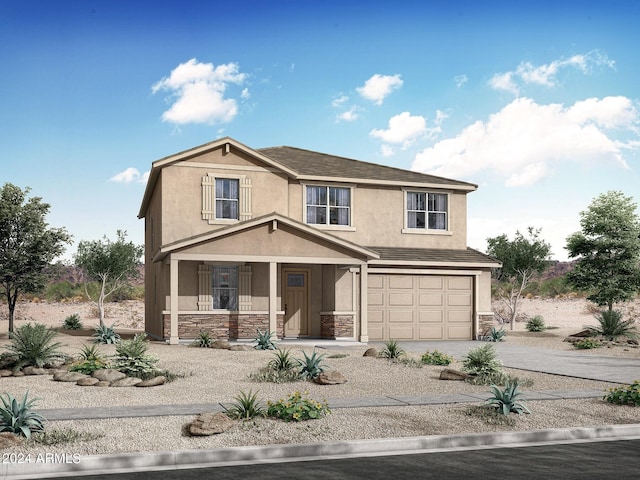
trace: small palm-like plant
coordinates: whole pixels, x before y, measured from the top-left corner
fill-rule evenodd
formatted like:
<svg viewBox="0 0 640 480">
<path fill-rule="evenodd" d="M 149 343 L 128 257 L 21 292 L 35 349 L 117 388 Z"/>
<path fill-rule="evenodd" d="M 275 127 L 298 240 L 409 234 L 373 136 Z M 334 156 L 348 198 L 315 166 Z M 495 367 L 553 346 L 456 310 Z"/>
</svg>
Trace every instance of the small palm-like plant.
<svg viewBox="0 0 640 480">
<path fill-rule="evenodd" d="M 621 336 L 633 339 L 638 337 L 638 332 L 636 328 L 634 320 L 623 321 L 621 312 L 614 310 L 605 310 L 596 315 L 599 325 L 597 326 L 589 326 L 588 329 L 592 331 L 593 334 L 602 336 L 611 341 L 615 340 Z"/>
<path fill-rule="evenodd" d="M 397 359 L 405 355 L 405 351 L 400 347 L 399 343 L 395 340 L 390 340 L 385 343 L 385 345 L 380 352 L 379 355 L 386 358 L 391 359 Z"/>
<path fill-rule="evenodd" d="M 24 396 L 21 403 L 8 393 L 6 397 L 0 396 L 3 404 L 0 408 L 0 432 L 9 432 L 29 438 L 32 432 L 38 432 L 44 430 L 44 423 L 46 419 L 32 410 L 35 403 L 35 399 L 28 399 L 28 391 Z"/>
<path fill-rule="evenodd" d="M 300 378 L 312 380 L 316 378 L 325 370 L 326 366 L 322 360 L 326 354 L 319 354 L 314 350 L 311 356 L 307 355 L 306 351 L 302 351 L 304 359 L 296 359 L 300 368 Z"/>
<path fill-rule="evenodd" d="M 90 345 L 84 345 L 77 357 L 82 361 L 103 360 L 104 358 L 100 352 L 98 346 L 94 344 Z"/>
<path fill-rule="evenodd" d="M 545 322 L 542 316 L 536 315 L 528 320 L 526 325 L 526 329 L 531 332 L 540 332 L 546 330 Z"/>
<path fill-rule="evenodd" d="M 63 328 L 70 330 L 78 330 L 83 328 L 83 325 L 78 314 L 76 313 L 73 314 L 66 317 L 63 323 Z"/>
<path fill-rule="evenodd" d="M 254 348 L 258 350 L 275 350 L 277 347 L 274 341 L 272 340 L 273 332 L 269 332 L 266 330 L 263 332 L 257 329 L 257 334 L 254 340 L 256 344 Z"/>
<path fill-rule="evenodd" d="M 222 406 L 227 416 L 234 419 L 248 420 L 260 416 L 266 416 L 266 411 L 257 398 L 257 392 L 253 393 L 251 390 L 247 393 L 241 390 L 239 395 L 235 397 L 235 401 L 228 407 Z"/>
<path fill-rule="evenodd" d="M 195 340 L 190 345 L 194 347 L 205 348 L 210 348 L 212 345 L 214 340 L 211 336 L 210 332 L 203 330 L 201 330 Z"/>
<path fill-rule="evenodd" d="M 282 372 L 291 370 L 296 367 L 296 362 L 288 349 L 282 349 L 278 348 L 274 353 L 274 357 L 268 364 L 269 368 L 278 372 Z"/>
<path fill-rule="evenodd" d="M 506 334 L 506 330 L 503 328 L 498 329 L 497 330 L 495 326 L 492 326 L 485 336 L 484 340 L 488 342 L 499 342 L 503 341 L 503 338 Z"/>
<path fill-rule="evenodd" d="M 518 399 L 521 395 L 518 382 L 509 380 L 505 384 L 504 389 L 500 389 L 497 385 L 491 385 L 492 395 L 484 404 L 490 405 L 497 409 L 497 411 L 504 415 L 509 415 L 511 412 L 519 414 L 532 412 Z"/>
<path fill-rule="evenodd" d="M 95 332 L 93 335 L 93 342 L 99 344 L 117 344 L 120 340 L 120 335 L 113 330 L 113 323 L 111 326 L 101 325 L 95 328 Z"/>
<path fill-rule="evenodd" d="M 54 330 L 49 329 L 45 324 L 34 324 L 28 323 L 17 328 L 11 336 L 11 343 L 4 348 L 8 350 L 10 354 L 15 360 L 15 365 L 17 369 L 27 366 L 32 366 L 41 367 L 54 361 L 64 361 L 65 357 L 58 349 L 62 344 L 58 342 L 52 342 L 57 334 Z"/>
</svg>

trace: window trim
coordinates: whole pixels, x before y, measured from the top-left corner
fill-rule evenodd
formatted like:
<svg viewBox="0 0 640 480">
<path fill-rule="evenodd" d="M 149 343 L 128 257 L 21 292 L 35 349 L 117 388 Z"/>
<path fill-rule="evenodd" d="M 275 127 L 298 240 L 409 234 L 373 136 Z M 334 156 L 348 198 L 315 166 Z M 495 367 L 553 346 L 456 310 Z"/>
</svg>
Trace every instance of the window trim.
<svg viewBox="0 0 640 480">
<path fill-rule="evenodd" d="M 312 227 L 324 230 L 347 231 L 356 231 L 356 228 L 354 224 L 354 194 L 356 186 L 352 184 L 347 184 L 337 183 L 335 184 L 322 182 L 302 182 L 302 205 L 303 223 Z M 349 194 L 350 201 L 348 219 L 349 224 L 345 225 L 309 223 L 307 217 L 307 187 L 323 187 L 327 189 L 327 202 L 328 204 L 329 192 L 328 188 L 340 188 L 349 189 L 350 193 Z M 327 204 L 327 220 L 328 222 L 330 217 L 329 210 L 330 206 Z"/>
<path fill-rule="evenodd" d="M 403 205 L 402 209 L 403 213 L 403 227 L 401 231 L 404 234 L 440 235 L 452 235 L 453 233 L 451 229 L 451 192 L 447 191 L 435 191 L 431 189 L 407 188 L 402 188 L 403 194 Z M 428 229 L 428 194 L 436 194 L 445 195 L 447 199 L 446 224 L 446 229 Z M 410 227 L 408 225 L 408 215 L 409 211 L 407 207 L 407 193 L 422 193 L 427 195 L 425 202 L 427 210 L 424 211 L 426 215 L 424 228 Z"/>
<path fill-rule="evenodd" d="M 227 173 L 222 174 L 218 173 L 208 172 L 205 176 L 212 180 L 212 191 L 210 194 L 212 197 L 212 203 L 208 212 L 209 218 L 205 217 L 203 212 L 203 220 L 205 220 L 211 225 L 219 224 L 222 225 L 234 224 L 251 217 L 251 182 L 246 175 L 238 175 Z M 237 205 L 238 219 L 217 218 L 216 213 L 217 198 L 216 195 L 216 182 L 218 179 L 223 180 L 236 180 L 238 183 L 238 194 Z M 203 209 L 205 208 L 204 191 L 203 192 Z M 249 192 L 245 192 L 248 188 Z"/>
<path fill-rule="evenodd" d="M 239 311 L 239 304 L 240 296 L 239 291 L 240 277 L 240 268 L 236 265 L 220 265 L 214 264 L 210 266 L 211 276 L 211 310 L 219 311 L 232 312 Z M 227 309 L 215 308 L 215 303 L 216 297 L 215 293 L 216 289 L 221 290 L 229 290 L 229 292 L 235 291 L 235 309 Z M 228 270 L 233 269 L 235 270 L 235 286 L 221 287 L 216 288 L 216 284 L 215 280 L 217 271 L 219 272 L 220 269 L 224 269 Z"/>
</svg>

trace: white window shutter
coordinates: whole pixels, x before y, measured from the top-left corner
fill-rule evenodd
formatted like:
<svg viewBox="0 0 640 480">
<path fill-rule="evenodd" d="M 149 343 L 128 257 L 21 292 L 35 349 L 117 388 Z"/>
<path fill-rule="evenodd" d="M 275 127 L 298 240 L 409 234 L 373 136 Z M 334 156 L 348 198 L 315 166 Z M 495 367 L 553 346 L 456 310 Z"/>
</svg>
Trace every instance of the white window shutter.
<svg viewBox="0 0 640 480">
<path fill-rule="evenodd" d="M 244 177 L 239 180 L 240 187 L 239 198 L 240 211 L 239 218 L 240 221 L 252 219 L 251 205 L 252 203 L 251 188 L 252 186 L 250 178 Z"/>
<path fill-rule="evenodd" d="M 239 276 L 238 293 L 239 299 L 238 305 L 240 311 L 250 311 L 252 308 L 252 294 L 251 290 L 252 274 L 251 266 L 241 266 L 239 269 Z"/>
<path fill-rule="evenodd" d="M 202 176 L 202 220 L 212 221 L 215 220 L 215 177 L 208 175 Z"/>
<path fill-rule="evenodd" d="M 212 273 L 210 265 L 204 264 L 200 264 L 198 268 L 198 304 L 197 302 L 198 311 L 207 311 L 212 309 Z"/>
</svg>

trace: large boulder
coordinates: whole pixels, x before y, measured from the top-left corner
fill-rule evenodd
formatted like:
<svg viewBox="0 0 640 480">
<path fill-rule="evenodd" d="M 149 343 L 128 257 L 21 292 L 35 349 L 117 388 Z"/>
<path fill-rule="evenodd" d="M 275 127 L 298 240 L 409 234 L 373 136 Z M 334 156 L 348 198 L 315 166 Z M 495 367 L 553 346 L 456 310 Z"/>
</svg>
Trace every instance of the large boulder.
<svg viewBox="0 0 640 480">
<path fill-rule="evenodd" d="M 166 382 L 166 377 L 164 376 L 157 376 L 147 380 L 143 380 L 142 382 L 136 384 L 135 386 L 138 387 L 150 387 L 162 385 Z"/>
<path fill-rule="evenodd" d="M 97 379 L 101 381 L 114 382 L 125 378 L 126 376 L 125 374 L 117 370 L 113 369 L 100 369 L 93 372 L 92 376 Z"/>
<path fill-rule="evenodd" d="M 70 372 L 67 371 L 63 372 L 58 372 L 53 375 L 53 380 L 57 381 L 66 382 L 77 382 L 82 379 L 90 377 L 88 375 L 78 372 Z"/>
<path fill-rule="evenodd" d="M 321 373 L 315 378 L 314 377 L 314 382 L 321 385 L 333 385 L 346 383 L 347 379 L 339 371 L 333 370 L 331 371 L 325 371 Z"/>
<path fill-rule="evenodd" d="M 135 377 L 126 377 L 112 382 L 110 387 L 127 387 L 134 386 L 142 382 L 142 379 Z"/>
<path fill-rule="evenodd" d="M 236 423 L 223 413 L 217 412 L 219 413 L 207 413 L 201 414 L 189 425 L 188 430 L 191 435 L 198 436 L 209 436 L 222 433 L 228 430 L 234 426 Z"/>
<path fill-rule="evenodd" d="M 0 377 L 9 377 L 13 375 L 13 373 L 11 370 L 5 369 L 0 369 Z"/>
<path fill-rule="evenodd" d="M 377 357 L 378 355 L 378 350 L 372 347 L 366 350 L 363 355 L 365 357 Z"/>
<path fill-rule="evenodd" d="M 452 369 L 444 369 L 441 373 L 439 378 L 442 380 L 446 380 L 461 381 L 467 380 L 473 378 L 473 376 L 464 372 L 459 371 Z"/>
</svg>

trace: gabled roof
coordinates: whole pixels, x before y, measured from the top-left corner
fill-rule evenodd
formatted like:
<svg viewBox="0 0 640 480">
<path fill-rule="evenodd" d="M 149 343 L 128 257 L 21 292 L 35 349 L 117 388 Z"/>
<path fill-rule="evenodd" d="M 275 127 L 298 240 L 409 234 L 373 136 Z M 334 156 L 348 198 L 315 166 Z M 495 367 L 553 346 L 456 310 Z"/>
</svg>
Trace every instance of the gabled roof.
<svg viewBox="0 0 640 480">
<path fill-rule="evenodd" d="M 153 260 L 155 262 L 163 259 L 169 253 L 193 246 L 200 243 L 211 241 L 224 236 L 240 232 L 261 225 L 277 222 L 287 225 L 297 230 L 308 234 L 316 238 L 323 240 L 351 251 L 369 259 L 375 259 L 380 257 L 377 253 L 367 248 L 336 236 L 322 231 L 305 224 L 284 216 L 274 212 L 252 219 L 243 221 L 209 232 L 207 232 L 164 245 L 158 251 Z"/>
<path fill-rule="evenodd" d="M 406 265 L 414 262 L 422 264 L 427 264 L 435 266 L 456 266 L 479 267 L 492 267 L 496 268 L 501 266 L 500 261 L 490 256 L 471 248 L 463 250 L 453 249 L 402 248 L 398 247 L 366 247 L 380 254 L 380 258 L 372 261 L 371 263 L 380 264 L 391 264 L 396 263 L 400 265 Z"/>
<path fill-rule="evenodd" d="M 467 190 L 471 191 L 477 189 L 477 185 L 469 183 L 392 167 L 367 162 L 288 146 L 273 147 L 257 149 L 257 151 L 288 168 L 296 172 L 298 180 L 311 179 L 326 179 L 347 181 L 362 180 L 373 181 L 377 183 L 410 185 L 421 184 L 440 187 Z"/>
</svg>

